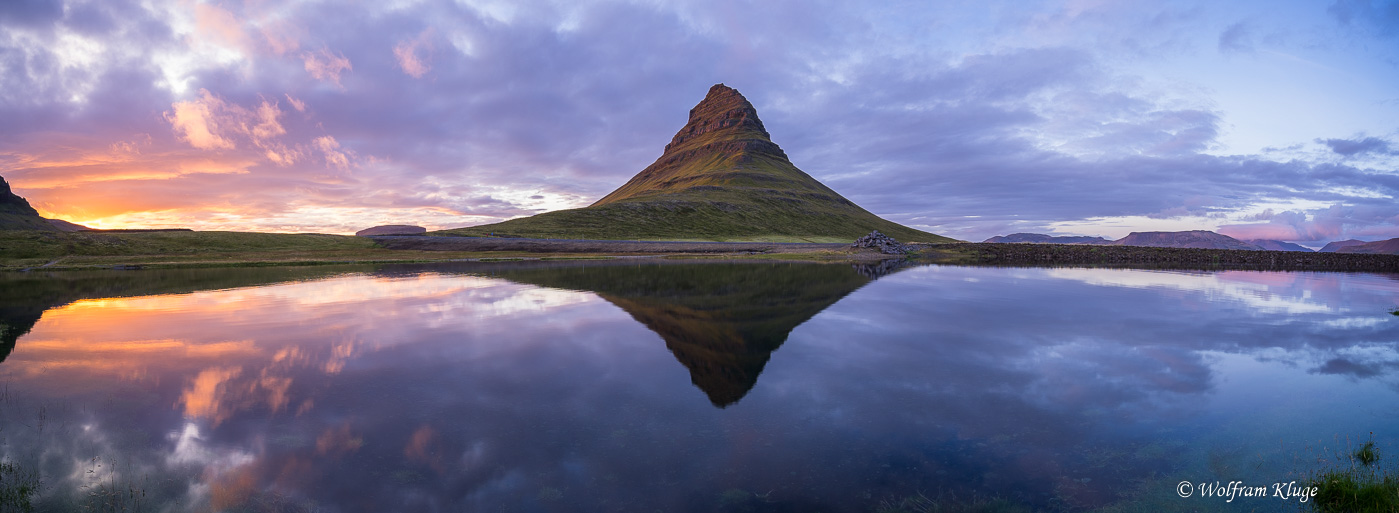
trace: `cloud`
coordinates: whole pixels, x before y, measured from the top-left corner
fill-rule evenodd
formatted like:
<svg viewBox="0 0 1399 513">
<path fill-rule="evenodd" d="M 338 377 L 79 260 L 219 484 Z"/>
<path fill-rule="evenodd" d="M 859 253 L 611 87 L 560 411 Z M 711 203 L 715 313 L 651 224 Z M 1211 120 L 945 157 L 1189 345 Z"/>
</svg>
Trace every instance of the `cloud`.
<svg viewBox="0 0 1399 513">
<path fill-rule="evenodd" d="M 305 114 L 306 110 L 306 106 L 305 102 L 293 97 L 289 94 L 285 94 L 285 96 L 294 109 Z"/>
<path fill-rule="evenodd" d="M 252 53 L 252 40 L 243 28 L 243 22 L 235 17 L 231 12 L 216 5 L 197 2 L 194 6 L 194 14 L 196 26 L 195 35 L 212 43 L 248 54 Z"/>
<path fill-rule="evenodd" d="M 1276 224 L 1299 235 L 1381 233 L 1394 227 L 1396 182 L 1385 137 L 1318 140 L 1332 155 L 1223 155 L 1219 138 L 1236 129 L 1232 115 L 1199 83 L 1177 87 L 1146 71 L 1175 56 L 1191 59 L 1275 39 L 1258 16 L 1221 20 L 1202 10 L 1135 3 L 1052 5 L 991 15 L 992 23 L 970 22 L 965 8 L 939 4 L 896 10 L 843 4 L 687 2 L 661 4 L 516 2 L 505 8 L 449 3 L 377 4 L 352 13 L 323 4 L 116 2 L 4 5 L 0 43 L 0 173 L 55 212 L 90 210 L 134 220 L 164 212 L 194 226 L 274 225 L 290 231 L 352 224 L 342 219 L 352 207 L 384 218 L 406 211 L 448 224 L 444 212 L 461 212 L 458 226 L 592 203 L 653 161 L 710 85 L 723 81 L 753 100 L 774 139 L 800 168 L 875 213 L 930 230 L 981 240 L 1002 230 L 1035 231 L 1068 223 L 1114 229 L 1143 221 L 1199 226 Z M 1316 227 L 1242 218 L 1262 205 L 1303 212 Z M 119 181 L 123 192 L 149 196 L 96 209 L 81 204 Z M 148 135 L 134 153 L 113 157 L 113 144 Z"/>
<path fill-rule="evenodd" d="M 1224 225 L 1219 227 L 1218 232 L 1241 240 L 1262 239 L 1319 243 L 1354 238 L 1375 240 L 1399 237 L 1399 208 L 1383 202 L 1367 205 L 1355 205 L 1337 204 L 1324 208 L 1305 211 L 1286 211 L 1275 213 L 1269 210 L 1242 219 L 1250 221 L 1268 221 L 1265 223 Z"/>
<path fill-rule="evenodd" d="M 228 109 L 223 101 L 205 90 L 201 90 L 199 99 L 172 104 L 173 112 L 167 112 L 165 116 L 172 126 L 180 139 L 199 149 L 231 149 L 235 147 L 233 142 L 217 133 L 232 128 L 218 126 L 227 123 L 236 123 L 236 120 L 229 120 L 225 115 Z"/>
<path fill-rule="evenodd" d="M 1254 48 L 1250 29 L 1244 22 L 1237 22 L 1226 28 L 1219 36 L 1218 47 L 1219 51 L 1224 53 L 1235 52 L 1253 52 Z"/>
<path fill-rule="evenodd" d="M 1399 34 L 1399 1 L 1389 0 L 1337 0 L 1328 8 L 1328 12 L 1342 25 L 1363 27 L 1383 37 L 1392 37 Z"/>
<path fill-rule="evenodd" d="M 172 126 L 178 138 L 195 148 L 208 150 L 237 148 L 234 138 L 245 138 L 255 146 L 269 152 L 269 158 L 280 163 L 289 163 L 295 152 L 290 152 L 276 142 L 277 138 L 288 133 L 279 121 L 283 113 L 276 102 L 261 101 L 252 110 L 229 102 L 201 88 L 198 99 L 172 103 L 172 110 L 165 113 L 165 118 Z"/>
<path fill-rule="evenodd" d="M 1368 153 L 1385 154 L 1393 154 L 1387 141 L 1374 137 L 1367 137 L 1359 139 L 1317 139 L 1318 142 L 1327 146 L 1335 153 L 1346 157 L 1350 157 Z"/>
<path fill-rule="evenodd" d="M 349 168 L 349 158 L 345 152 L 340 151 L 340 145 L 332 136 L 323 136 L 316 138 L 313 142 L 314 146 L 322 152 L 324 156 L 326 164 L 343 170 Z"/>
<path fill-rule="evenodd" d="M 430 53 L 433 48 L 430 38 L 432 29 L 428 29 L 414 39 L 402 41 L 395 45 L 393 51 L 399 66 L 406 74 L 415 78 L 421 78 L 431 69 L 424 58 L 419 57 L 418 51 Z"/>
<path fill-rule="evenodd" d="M 302 56 L 305 70 L 314 78 L 340 86 L 340 76 L 342 72 L 353 70 L 350 60 L 342 55 L 333 54 L 325 47 L 316 52 L 303 52 Z"/>
</svg>

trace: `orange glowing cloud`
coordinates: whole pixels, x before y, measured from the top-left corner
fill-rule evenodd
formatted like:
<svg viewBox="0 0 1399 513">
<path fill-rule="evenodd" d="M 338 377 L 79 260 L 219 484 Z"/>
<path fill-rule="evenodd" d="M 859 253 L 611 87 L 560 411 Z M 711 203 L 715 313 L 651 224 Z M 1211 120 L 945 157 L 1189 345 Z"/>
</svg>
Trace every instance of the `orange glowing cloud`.
<svg viewBox="0 0 1399 513">
<path fill-rule="evenodd" d="M 217 133 L 219 121 L 216 111 L 227 110 L 222 100 L 214 96 L 206 90 L 200 89 L 200 99 L 186 102 L 177 102 L 172 105 L 174 113 L 167 113 L 165 117 L 174 127 L 178 138 L 199 149 L 233 149 L 235 146 L 233 142 Z"/>
<path fill-rule="evenodd" d="M 196 30 L 195 34 L 203 38 L 207 42 L 235 50 L 245 54 L 251 53 L 251 39 L 243 29 L 243 23 L 229 11 L 218 6 L 204 3 L 196 3 L 194 11 Z"/>
<path fill-rule="evenodd" d="M 305 69 L 313 77 L 319 80 L 333 83 L 340 87 L 340 76 L 342 72 L 354 70 L 348 58 L 341 55 L 332 54 L 328 49 L 323 48 L 316 52 L 303 52 L 302 56 Z"/>
<path fill-rule="evenodd" d="M 341 455 L 355 452 L 363 446 L 364 442 L 362 437 L 353 434 L 348 423 L 335 428 L 328 429 L 319 436 L 316 442 L 317 454 L 324 455 Z"/>
<path fill-rule="evenodd" d="M 422 78 L 430 69 L 424 58 L 420 58 L 418 54 L 420 50 L 427 52 L 431 51 L 432 47 L 430 39 L 431 29 L 425 31 L 416 38 L 399 42 L 394 48 L 393 52 L 400 67 L 406 74 L 415 78 Z"/>
</svg>

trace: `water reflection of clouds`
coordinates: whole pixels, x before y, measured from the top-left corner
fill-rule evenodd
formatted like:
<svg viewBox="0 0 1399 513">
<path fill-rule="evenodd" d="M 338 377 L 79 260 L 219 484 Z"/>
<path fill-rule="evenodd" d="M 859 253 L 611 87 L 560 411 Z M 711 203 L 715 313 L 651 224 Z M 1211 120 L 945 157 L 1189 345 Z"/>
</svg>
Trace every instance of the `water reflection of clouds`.
<svg viewBox="0 0 1399 513">
<path fill-rule="evenodd" d="M 598 319 L 599 309 L 619 315 L 615 308 L 586 293 L 537 288 L 489 278 L 432 275 L 407 278 L 355 276 L 319 281 L 176 295 L 78 301 L 47 312 L 3 367 L 7 378 L 17 387 L 55 395 L 49 399 L 102 405 L 98 397 L 113 393 L 110 375 L 127 378 L 127 397 L 164 397 L 153 404 L 106 404 L 116 408 L 170 408 L 178 416 L 152 415 L 145 419 L 148 429 L 168 433 L 169 454 L 161 461 L 142 459 L 147 472 L 179 473 L 194 466 L 188 499 L 217 509 L 237 505 L 269 480 L 298 480 L 287 472 L 319 460 L 350 457 L 365 443 L 356 418 L 338 418 L 361 407 L 323 398 L 337 393 L 334 377 L 358 366 L 358 375 L 378 369 L 402 369 L 385 350 L 414 347 L 444 334 L 456 337 L 449 357 L 456 362 L 471 353 L 475 359 L 532 351 L 570 337 L 556 331 Z M 269 452 L 262 434 L 244 439 L 250 420 L 260 416 L 302 418 L 310 425 L 323 425 L 302 450 Z M 96 475 L 76 459 L 55 475 L 68 476 L 67 482 L 54 483 L 54 490 L 75 490 Z M 421 429 L 401 456 L 433 466 L 427 451 L 441 446 Z M 50 447 L 57 453 L 116 454 L 120 444 L 104 443 L 105 449 L 74 451 L 72 447 Z M 90 421 L 87 438 L 99 437 L 113 427 Z M 479 459 L 484 446 L 477 442 L 461 458 Z M 330 405 L 323 421 L 313 416 L 318 405 Z M 568 313 L 570 306 L 586 306 L 586 313 Z M 107 411 L 105 417 L 125 417 L 120 411 Z M 117 480 L 110 467 L 104 477 Z"/>
<path fill-rule="evenodd" d="M 1373 379 L 1399 371 L 1393 340 L 1399 340 L 1399 324 L 1379 316 L 1396 291 L 1395 285 L 1375 276 L 1292 273 L 1186 273 L 1104 269 L 1019 269 L 928 267 L 904 271 L 867 286 L 796 329 L 782 351 L 777 353 L 750 401 L 757 404 L 786 403 L 795 411 L 816 411 L 843 418 L 864 418 L 869 428 L 915 424 L 953 430 L 958 438 L 1002 440 L 986 457 L 1032 452 L 1045 447 L 1090 449 L 1124 443 L 1122 437 L 1149 435 L 1133 443 L 1151 445 L 1153 436 L 1123 428 L 1140 423 L 1166 425 L 1220 412 L 1201 407 L 1203 400 L 1233 391 L 1229 370 L 1216 367 L 1217 353 L 1250 355 L 1255 359 L 1287 362 L 1300 372 L 1341 373 Z M 1080 463 L 1062 453 L 1042 456 L 1056 465 L 1024 467 L 1048 482 Z M 878 375 L 881 379 L 822 386 L 837 375 Z M 1111 495 L 1112 476 L 1087 486 Z M 1355 321 L 1359 312 L 1375 312 L 1368 321 Z M 1337 385 L 1318 381 L 1318 390 Z"/>
<path fill-rule="evenodd" d="M 1051 270 L 1046 274 L 1053 278 L 1079 281 L 1093 285 L 1138 288 L 1161 288 L 1200 293 L 1209 301 L 1230 300 L 1240 302 L 1260 312 L 1296 314 L 1333 312 L 1335 308 L 1318 298 L 1314 298 L 1306 291 L 1295 288 L 1296 277 L 1285 273 L 1220 272 L 1216 273 L 1167 271 L 1117 270 L 1065 268 Z"/>
<path fill-rule="evenodd" d="M 748 398 L 722 411 L 709 406 L 655 334 L 597 296 L 466 276 L 394 278 L 356 276 L 317 282 L 195 293 L 182 308 L 167 298 L 108 299 L 95 317 L 59 309 L 45 316 L 0 370 L 19 387 L 90 406 L 102 444 L 50 440 L 52 454 L 99 454 L 142 445 L 151 432 L 165 434 L 158 453 L 132 456 L 138 470 L 186 477 L 185 504 L 215 508 L 294 501 L 309 508 L 437 510 L 603 505 L 680 507 L 696 499 L 694 490 L 743 488 L 852 504 L 850 482 L 860 480 L 876 491 L 949 485 L 1050 494 L 1072 489 L 1077 506 L 1101 505 L 1129 480 L 1170 461 L 1165 456 L 1127 461 L 1125 454 L 1159 445 L 1160 433 L 1200 414 L 1197 399 L 1222 393 L 1216 352 L 1310 361 L 1295 372 L 1338 373 L 1366 379 L 1392 372 L 1393 344 L 1356 344 L 1357 335 L 1376 341 L 1395 334 L 1397 323 L 1326 325 L 1359 316 L 1384 291 L 1361 278 L 1243 276 L 1164 278 L 1137 271 L 1093 270 L 1107 278 L 1039 269 L 919 268 L 888 276 L 864 287 L 797 327 L 771 360 Z M 113 389 L 106 370 L 35 373 L 25 370 L 48 361 L 105 360 L 143 366 L 147 379 Z M 1230 299 L 1265 294 L 1324 308 L 1303 313 L 1323 322 L 1304 325 L 1278 323 L 1294 310 Z M 63 476 L 82 463 L 73 457 Z M 122 399 L 103 406 L 109 393 Z"/>
</svg>

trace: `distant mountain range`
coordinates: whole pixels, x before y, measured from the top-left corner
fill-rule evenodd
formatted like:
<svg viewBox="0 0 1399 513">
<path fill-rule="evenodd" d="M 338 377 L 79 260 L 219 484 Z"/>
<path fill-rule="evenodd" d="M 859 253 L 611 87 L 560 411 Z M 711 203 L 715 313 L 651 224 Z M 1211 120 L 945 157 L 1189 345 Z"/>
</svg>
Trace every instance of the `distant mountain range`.
<svg viewBox="0 0 1399 513">
<path fill-rule="evenodd" d="M 1112 241 L 1099 237 L 1065 236 L 1053 236 L 1041 234 L 1027 233 L 1016 233 L 1008 235 L 992 237 L 982 242 L 991 243 L 1046 243 L 1069 244 L 1083 244 L 1102 245 L 1111 244 Z"/>
<path fill-rule="evenodd" d="M 797 168 L 770 138 L 751 103 L 736 90 L 717 83 L 690 112 L 688 121 L 666 146 L 662 156 L 622 186 L 586 208 L 555 211 L 493 224 L 433 232 L 437 235 L 499 236 L 537 238 L 686 240 L 735 240 L 847 242 L 876 230 L 905 242 L 952 242 L 952 239 L 903 226 L 872 214 Z"/>
<path fill-rule="evenodd" d="M 1263 248 L 1228 236 L 1205 230 L 1194 230 L 1178 232 L 1132 232 L 1127 236 L 1112 243 L 1113 245 L 1159 247 L 1214 249 L 1262 250 Z"/>
<path fill-rule="evenodd" d="M 1337 252 L 1343 248 L 1367 244 L 1363 241 L 1354 239 L 1330 242 L 1318 251 L 1321 252 Z"/>
<path fill-rule="evenodd" d="M 1383 254 L 1399 254 L 1399 238 L 1385 240 L 1344 246 L 1335 252 L 1341 253 Z"/>
<path fill-rule="evenodd" d="M 1032 243 L 1085 244 L 1156 247 L 1282 251 L 1313 252 L 1308 248 L 1294 243 L 1265 239 L 1255 239 L 1244 241 L 1210 231 L 1196 230 L 1176 232 L 1134 232 L 1119 240 L 1109 241 L 1100 237 L 1067 237 L 1028 233 L 1019 233 L 985 239 L 985 243 Z M 1373 254 L 1399 254 L 1399 238 L 1373 242 L 1355 240 L 1338 241 L 1327 244 L 1320 252 L 1364 253 Z"/>
<path fill-rule="evenodd" d="M 1297 244 L 1277 240 L 1257 239 L 1243 241 L 1257 246 L 1265 250 L 1274 251 L 1287 251 L 1310 252 L 1315 252 L 1311 249 Z"/>
</svg>

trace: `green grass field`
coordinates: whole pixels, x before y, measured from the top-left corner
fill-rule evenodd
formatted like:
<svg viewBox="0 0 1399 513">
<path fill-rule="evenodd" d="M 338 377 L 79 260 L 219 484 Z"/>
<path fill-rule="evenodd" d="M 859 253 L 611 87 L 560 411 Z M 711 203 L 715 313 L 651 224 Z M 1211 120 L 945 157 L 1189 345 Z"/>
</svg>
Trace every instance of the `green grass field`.
<svg viewBox="0 0 1399 513">
<path fill-rule="evenodd" d="M 128 265 L 155 267 L 243 266 L 250 265 L 301 265 L 358 262 L 416 262 L 488 257 L 493 258 L 526 257 L 527 253 L 426 251 L 391 250 L 377 247 L 372 240 L 359 237 L 319 234 L 277 234 L 269 233 L 200 231 L 116 233 L 97 233 L 18 230 L 0 230 L 0 270 L 16 270 L 53 264 L 49 268 L 95 268 Z"/>
</svg>

